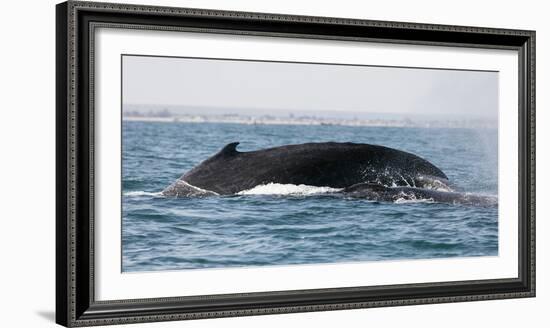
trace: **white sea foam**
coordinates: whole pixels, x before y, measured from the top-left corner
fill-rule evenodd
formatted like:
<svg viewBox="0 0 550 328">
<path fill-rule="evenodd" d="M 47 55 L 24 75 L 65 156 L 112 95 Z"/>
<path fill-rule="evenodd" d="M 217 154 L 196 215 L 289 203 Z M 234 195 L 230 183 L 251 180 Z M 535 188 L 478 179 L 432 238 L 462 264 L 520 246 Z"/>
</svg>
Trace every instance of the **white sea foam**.
<svg viewBox="0 0 550 328">
<path fill-rule="evenodd" d="M 327 187 L 320 187 L 300 184 L 300 185 L 289 184 L 269 183 L 270 184 L 259 185 L 251 189 L 242 191 L 237 194 L 242 195 L 313 195 L 331 193 L 337 192 L 342 190 L 342 189 Z"/>
<path fill-rule="evenodd" d="M 124 196 L 133 197 L 147 196 L 158 197 L 162 196 L 162 193 L 160 192 L 155 192 L 137 191 L 128 191 L 130 192 L 126 192 L 123 194 Z"/>
<path fill-rule="evenodd" d="M 426 183 L 423 187 L 423 188 L 437 190 L 437 191 L 446 192 L 453 192 L 454 190 L 447 184 L 439 180 L 435 179 L 430 183 Z"/>
<path fill-rule="evenodd" d="M 430 198 L 425 199 L 421 198 L 410 198 L 402 197 L 395 200 L 394 203 L 399 204 L 419 203 L 434 203 L 434 200 Z"/>
<path fill-rule="evenodd" d="M 449 185 L 449 181 L 437 178 L 438 177 L 430 176 L 421 176 L 423 175 L 416 177 L 415 185 L 411 186 L 414 187 L 420 187 L 426 189 L 431 189 L 444 192 L 452 192 L 455 190 Z M 420 183 L 420 186 L 417 186 L 416 183 Z"/>
</svg>

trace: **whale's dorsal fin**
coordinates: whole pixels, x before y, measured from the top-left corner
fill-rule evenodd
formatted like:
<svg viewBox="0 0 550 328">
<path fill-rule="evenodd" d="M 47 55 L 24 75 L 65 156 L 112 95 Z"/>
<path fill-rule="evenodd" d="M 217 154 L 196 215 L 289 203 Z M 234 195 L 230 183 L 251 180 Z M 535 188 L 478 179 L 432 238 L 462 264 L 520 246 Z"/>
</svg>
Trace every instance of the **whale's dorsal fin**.
<svg viewBox="0 0 550 328">
<path fill-rule="evenodd" d="M 236 150 L 236 147 L 241 143 L 237 142 L 233 142 L 228 144 L 221 149 L 218 154 L 219 155 L 227 156 L 235 154 L 239 152 Z"/>
</svg>

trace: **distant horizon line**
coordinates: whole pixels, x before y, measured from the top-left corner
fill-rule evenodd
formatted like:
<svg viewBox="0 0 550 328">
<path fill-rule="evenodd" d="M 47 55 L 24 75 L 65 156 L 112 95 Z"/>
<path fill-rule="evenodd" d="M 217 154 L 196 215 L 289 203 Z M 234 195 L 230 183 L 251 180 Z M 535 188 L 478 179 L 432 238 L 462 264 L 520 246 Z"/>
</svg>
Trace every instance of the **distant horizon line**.
<svg viewBox="0 0 550 328">
<path fill-rule="evenodd" d="M 312 109 L 285 109 L 273 107 L 265 107 L 261 108 L 251 107 L 210 106 L 204 105 L 190 105 L 168 104 L 138 104 L 133 103 L 129 104 L 122 104 L 122 113 L 139 109 L 147 109 L 164 110 L 176 109 L 181 110 L 187 109 L 196 110 L 211 110 L 210 113 L 172 113 L 182 115 L 250 115 L 254 114 L 261 115 L 270 115 L 277 116 L 295 114 L 313 113 L 348 114 L 371 115 L 404 116 L 408 116 L 427 117 L 431 116 L 455 118 L 466 118 L 477 120 L 498 121 L 498 117 L 493 117 L 481 115 L 477 116 L 473 116 L 470 114 L 428 113 L 394 112 L 360 111 L 360 110 Z M 221 111 L 227 110 L 232 112 L 221 113 L 212 111 Z M 245 112 L 243 113 L 235 112 L 236 109 Z"/>
<path fill-rule="evenodd" d="M 334 126 L 367 127 L 397 127 L 428 128 L 484 128 L 493 129 L 498 128 L 498 121 L 469 120 L 446 120 L 418 121 L 407 119 L 332 119 L 313 117 L 299 117 L 295 118 L 267 116 L 259 117 L 225 116 L 203 116 L 199 115 L 165 116 L 155 116 L 145 115 L 139 116 L 123 115 L 122 121 L 153 122 L 164 123 L 194 123 L 198 124 L 207 123 L 220 123 L 233 124 L 256 125 L 281 125 Z"/>
</svg>

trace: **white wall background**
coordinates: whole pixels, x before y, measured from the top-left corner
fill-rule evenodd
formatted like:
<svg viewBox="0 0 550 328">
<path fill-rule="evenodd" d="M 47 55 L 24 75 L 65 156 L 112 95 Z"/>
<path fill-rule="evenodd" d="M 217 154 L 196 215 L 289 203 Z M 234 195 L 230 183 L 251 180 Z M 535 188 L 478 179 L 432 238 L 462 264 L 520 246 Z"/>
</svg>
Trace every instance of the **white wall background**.
<svg viewBox="0 0 550 328">
<path fill-rule="evenodd" d="M 5 1 L 0 12 L 1 49 L 0 54 L 0 258 L 0 327 L 54 327 L 55 207 L 55 112 L 54 108 L 55 52 L 55 1 L 49 0 Z M 549 202 L 545 202 L 548 174 L 544 169 L 550 166 L 548 150 L 545 140 L 550 136 L 546 126 L 549 122 L 549 94 L 545 91 L 550 88 L 550 25 L 544 1 L 490 1 L 468 0 L 456 1 L 394 0 L 370 2 L 345 0 L 333 1 L 278 0 L 274 1 L 232 0 L 207 0 L 199 1 L 173 0 L 149 1 L 131 0 L 121 2 L 266 12 L 449 24 L 530 29 L 537 30 L 538 150 L 537 270 L 537 298 L 478 302 L 325 312 L 133 325 L 133 327 L 288 327 L 301 325 L 325 327 L 335 326 L 370 327 L 418 326 L 431 327 L 516 327 L 520 326 L 539 327 L 547 326 L 547 314 L 550 303 L 549 269 L 549 243 L 545 237 L 550 234 L 550 226 L 548 222 Z"/>
</svg>

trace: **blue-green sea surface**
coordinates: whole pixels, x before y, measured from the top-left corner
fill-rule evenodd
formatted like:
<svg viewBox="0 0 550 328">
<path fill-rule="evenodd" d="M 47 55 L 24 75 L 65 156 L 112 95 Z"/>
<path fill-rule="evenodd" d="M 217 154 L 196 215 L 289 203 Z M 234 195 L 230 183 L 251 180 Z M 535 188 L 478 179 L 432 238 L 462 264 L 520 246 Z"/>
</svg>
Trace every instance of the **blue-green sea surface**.
<svg viewBox="0 0 550 328">
<path fill-rule="evenodd" d="M 360 127 L 352 127 L 332 125 L 255 125 L 215 123 L 172 123 L 123 121 L 122 214 L 122 272 L 324 263 L 485 256 L 498 256 L 498 206 L 470 206 L 435 203 L 421 200 L 397 203 L 387 203 L 331 196 L 303 187 L 265 189 L 259 193 L 245 195 L 184 198 L 165 198 L 158 193 L 187 171 L 221 149 L 227 143 L 240 141 L 239 151 L 248 151 L 289 144 L 335 141 L 379 144 L 419 155 L 443 170 L 458 190 L 496 197 L 498 188 L 497 129 Z"/>
</svg>

